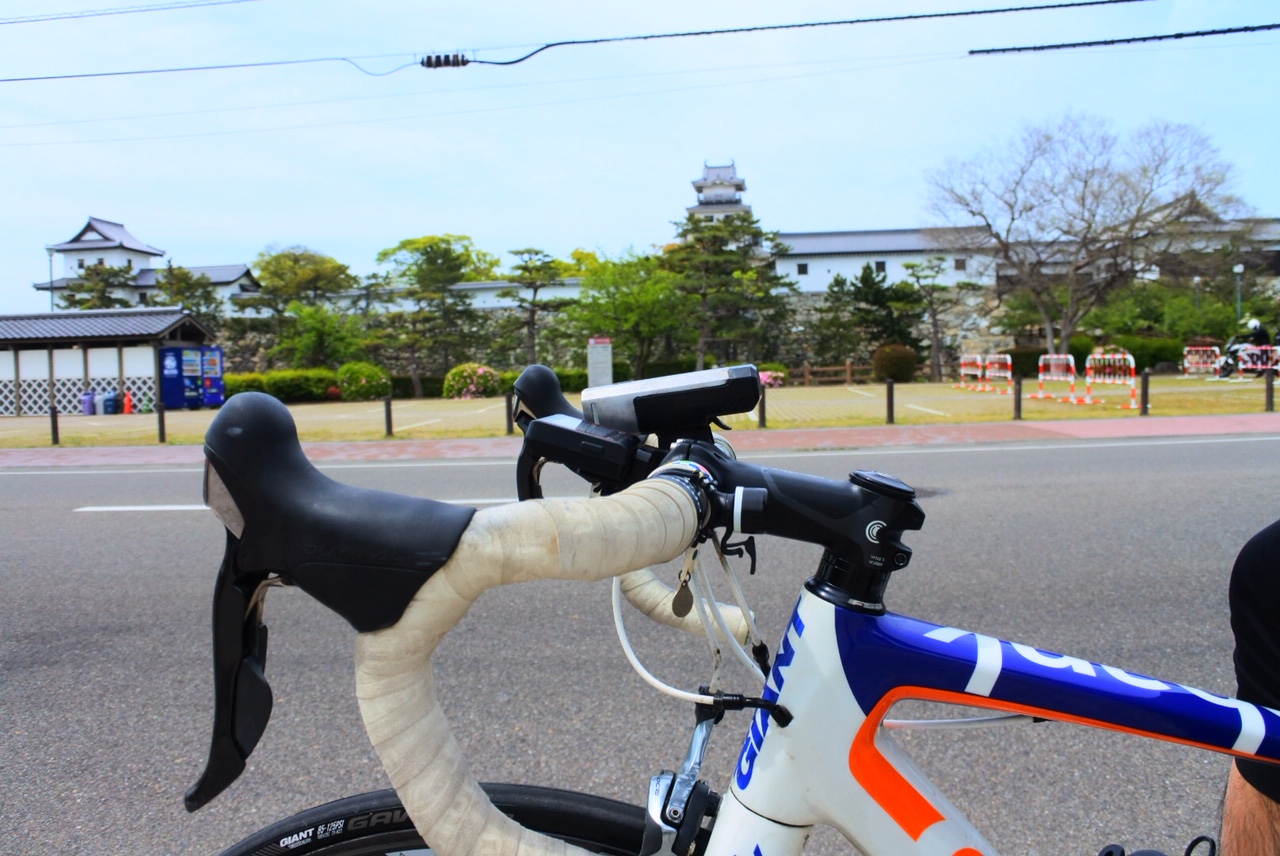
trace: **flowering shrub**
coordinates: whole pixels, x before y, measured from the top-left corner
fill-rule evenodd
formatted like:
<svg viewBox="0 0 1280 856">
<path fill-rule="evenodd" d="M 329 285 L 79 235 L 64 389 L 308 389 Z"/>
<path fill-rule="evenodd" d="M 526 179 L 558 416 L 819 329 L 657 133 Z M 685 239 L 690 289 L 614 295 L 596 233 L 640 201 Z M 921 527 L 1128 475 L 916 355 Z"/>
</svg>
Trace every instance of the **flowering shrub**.
<svg viewBox="0 0 1280 856">
<path fill-rule="evenodd" d="M 782 387 L 784 384 L 785 376 L 783 373 L 770 371 L 760 371 L 758 374 L 762 386 L 771 388 Z"/>
<path fill-rule="evenodd" d="M 391 394 L 392 384 L 389 376 L 381 367 L 367 362 L 354 362 L 343 365 L 338 372 L 338 386 L 343 400 L 352 401 L 365 401 L 379 399 Z"/>
<path fill-rule="evenodd" d="M 471 399 L 496 396 L 501 394 L 501 375 L 495 369 L 475 363 L 464 363 L 454 367 L 446 374 L 443 387 L 443 395 L 447 398 Z"/>
</svg>

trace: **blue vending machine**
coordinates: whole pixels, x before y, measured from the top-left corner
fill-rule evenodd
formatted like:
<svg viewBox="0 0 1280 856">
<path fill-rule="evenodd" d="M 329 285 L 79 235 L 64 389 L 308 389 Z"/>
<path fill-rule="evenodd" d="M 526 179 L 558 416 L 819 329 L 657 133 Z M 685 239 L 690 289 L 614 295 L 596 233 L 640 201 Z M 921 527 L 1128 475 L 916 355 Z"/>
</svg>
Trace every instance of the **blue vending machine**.
<svg viewBox="0 0 1280 856">
<path fill-rule="evenodd" d="M 161 377 L 161 398 L 166 409 L 199 409 L 203 399 L 201 360 L 201 349 L 197 347 L 174 347 L 160 349 Z"/>
<path fill-rule="evenodd" d="M 205 407 L 219 407 L 225 402 L 225 388 L 223 376 L 223 350 L 217 346 L 203 346 L 201 350 L 202 402 Z"/>
</svg>

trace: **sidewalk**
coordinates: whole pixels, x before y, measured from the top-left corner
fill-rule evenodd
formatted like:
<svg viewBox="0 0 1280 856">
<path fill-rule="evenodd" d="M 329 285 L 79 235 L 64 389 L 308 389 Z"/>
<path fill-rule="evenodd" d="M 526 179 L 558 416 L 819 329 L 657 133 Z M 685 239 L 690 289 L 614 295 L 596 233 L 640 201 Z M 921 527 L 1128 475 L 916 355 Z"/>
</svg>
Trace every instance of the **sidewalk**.
<svg viewBox="0 0 1280 856">
<path fill-rule="evenodd" d="M 1215 416 L 1141 417 L 1118 419 L 1051 421 L 994 422 L 949 425 L 877 426 L 870 427 L 761 430 L 729 434 L 729 438 L 738 452 L 855 449 L 868 447 L 1000 443 L 1229 435 L 1280 435 L 1280 413 L 1261 413 Z M 497 458 L 516 459 L 521 443 L 519 436 L 502 438 L 304 443 L 307 456 L 316 462 Z M 156 446 L 18 449 L 0 449 L 0 468 L 43 467 L 200 465 L 204 463 L 201 445 Z"/>
</svg>

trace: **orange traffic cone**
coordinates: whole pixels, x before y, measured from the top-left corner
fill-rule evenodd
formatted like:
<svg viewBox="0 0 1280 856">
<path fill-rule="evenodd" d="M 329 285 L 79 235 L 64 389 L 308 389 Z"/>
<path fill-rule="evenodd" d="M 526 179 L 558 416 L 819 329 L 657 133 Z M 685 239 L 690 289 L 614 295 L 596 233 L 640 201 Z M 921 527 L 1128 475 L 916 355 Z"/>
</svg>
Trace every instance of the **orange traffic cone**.
<svg viewBox="0 0 1280 856">
<path fill-rule="evenodd" d="M 126 391 L 124 396 L 123 411 L 124 414 L 131 414 L 134 412 L 131 392 Z"/>
</svg>

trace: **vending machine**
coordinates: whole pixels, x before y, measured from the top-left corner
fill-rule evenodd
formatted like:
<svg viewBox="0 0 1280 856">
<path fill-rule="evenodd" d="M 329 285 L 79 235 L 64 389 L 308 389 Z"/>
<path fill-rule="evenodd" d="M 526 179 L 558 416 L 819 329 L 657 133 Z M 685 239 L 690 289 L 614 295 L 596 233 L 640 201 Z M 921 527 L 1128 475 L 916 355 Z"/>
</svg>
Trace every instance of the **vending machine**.
<svg viewBox="0 0 1280 856">
<path fill-rule="evenodd" d="M 222 348 L 216 346 L 205 346 L 200 349 L 201 360 L 202 404 L 207 407 L 219 407 L 225 402 L 225 388 L 223 376 L 224 361 Z"/>
<path fill-rule="evenodd" d="M 197 409 L 201 406 L 203 398 L 201 376 L 201 349 L 197 347 L 175 347 L 160 349 L 161 377 L 161 398 L 166 409 Z"/>
</svg>

